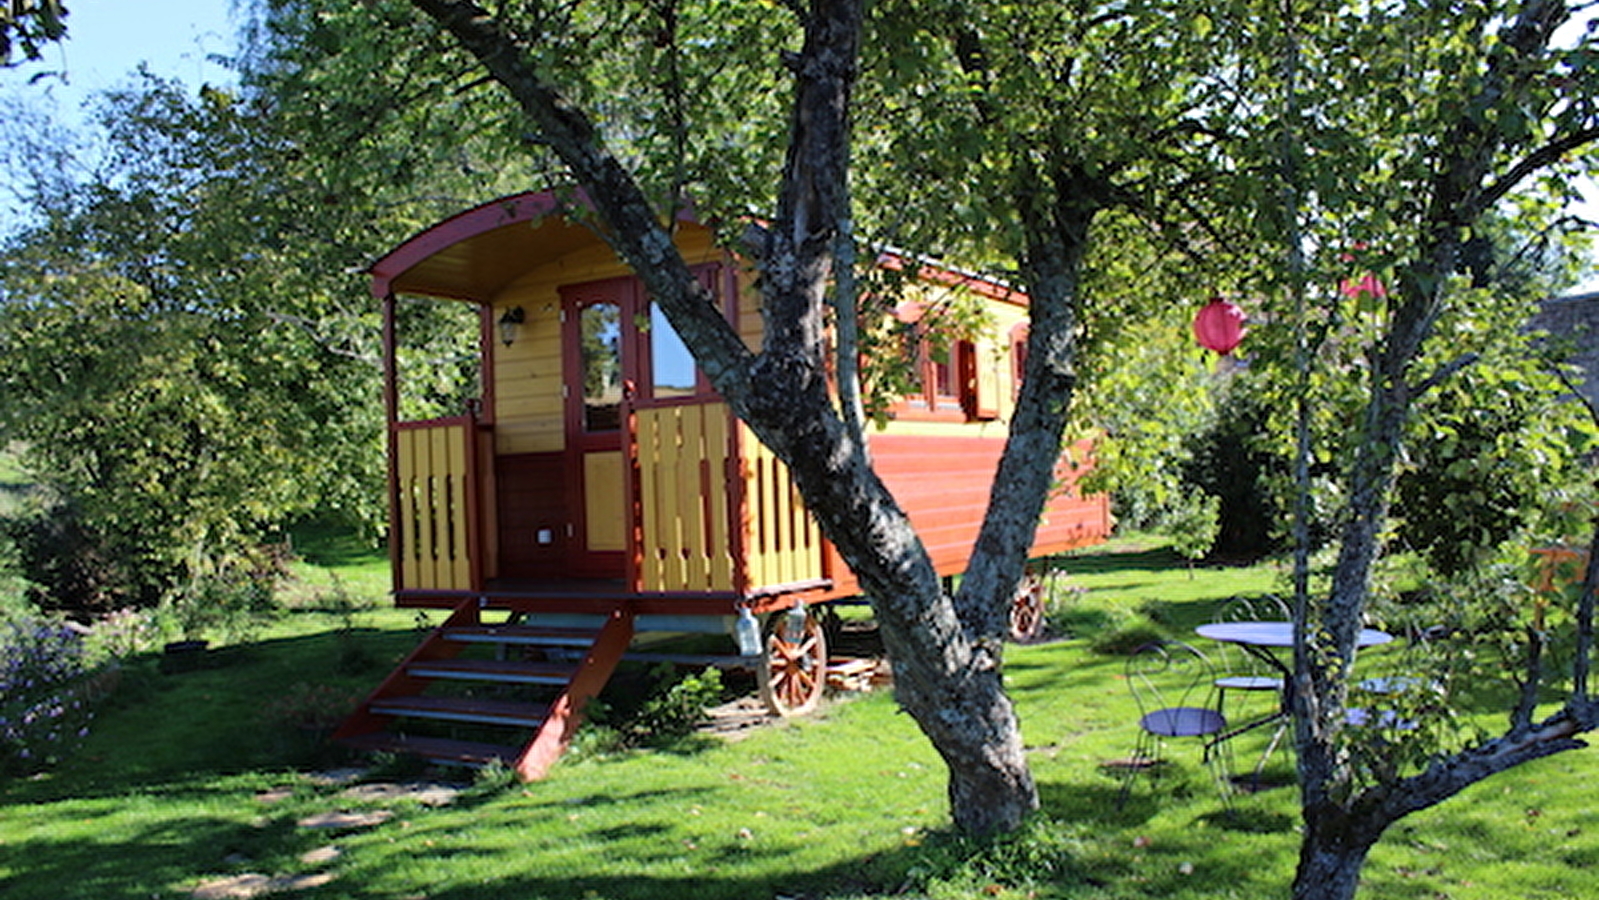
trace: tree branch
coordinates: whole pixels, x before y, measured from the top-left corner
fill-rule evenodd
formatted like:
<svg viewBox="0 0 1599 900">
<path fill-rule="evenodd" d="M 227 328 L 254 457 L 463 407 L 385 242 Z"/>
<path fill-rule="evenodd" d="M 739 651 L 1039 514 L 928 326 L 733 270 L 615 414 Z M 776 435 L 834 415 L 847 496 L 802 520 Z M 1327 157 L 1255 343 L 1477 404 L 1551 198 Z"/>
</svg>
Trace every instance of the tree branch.
<svg viewBox="0 0 1599 900">
<path fill-rule="evenodd" d="M 746 395 L 751 354 L 684 261 L 658 215 L 635 180 L 608 148 L 590 119 L 551 84 L 543 80 L 522 47 L 538 39 L 538 35 L 519 37 L 509 32 L 482 7 L 468 0 L 412 0 L 414 6 L 448 30 L 509 92 L 534 125 L 537 136 L 569 167 L 604 226 L 600 231 L 642 279 L 717 390 L 735 404 Z"/>
<path fill-rule="evenodd" d="M 1512 729 L 1502 736 L 1435 761 L 1427 770 L 1399 781 L 1388 789 L 1372 789 L 1385 794 L 1378 802 L 1383 823 L 1390 823 L 1410 813 L 1431 807 L 1453 796 L 1468 787 L 1491 776 L 1534 760 L 1588 746 L 1578 736 L 1599 727 L 1599 702 L 1573 699 L 1562 709 L 1537 725 Z"/>
<path fill-rule="evenodd" d="M 1533 151 L 1513 165 L 1510 170 L 1487 187 L 1477 198 L 1474 204 L 1473 217 L 1487 211 L 1526 178 L 1537 171 L 1554 164 L 1567 154 L 1599 139 L 1599 126 L 1593 126 L 1570 133 Z"/>
<path fill-rule="evenodd" d="M 1415 385 L 1412 396 L 1417 398 L 1433 389 L 1460 371 L 1476 362 L 1480 358 L 1478 353 L 1468 353 L 1454 359 L 1445 364 L 1428 377 Z"/>
</svg>

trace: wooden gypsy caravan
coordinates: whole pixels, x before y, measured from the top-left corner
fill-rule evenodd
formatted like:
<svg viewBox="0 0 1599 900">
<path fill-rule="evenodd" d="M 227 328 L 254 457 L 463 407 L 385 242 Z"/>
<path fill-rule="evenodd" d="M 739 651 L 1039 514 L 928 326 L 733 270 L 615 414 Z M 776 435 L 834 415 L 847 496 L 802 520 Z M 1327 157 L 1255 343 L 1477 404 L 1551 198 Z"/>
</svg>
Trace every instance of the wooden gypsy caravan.
<svg viewBox="0 0 1599 900">
<path fill-rule="evenodd" d="M 827 653 L 817 611 L 860 592 L 852 575 L 812 523 L 782 464 L 730 415 L 632 273 L 592 230 L 563 218 L 554 193 L 531 193 L 500 199 L 445 220 L 401 244 L 370 267 L 373 294 L 384 303 L 394 595 L 399 606 L 450 610 L 446 619 L 334 734 L 343 744 L 471 764 L 500 759 L 527 779 L 540 777 L 568 742 L 585 702 L 601 689 L 623 657 L 648 657 L 642 635 L 695 633 L 727 635 L 725 653 L 681 661 L 753 667 L 769 706 L 784 713 L 813 706 L 825 685 Z M 890 424 L 870 437 L 878 468 L 912 518 L 942 574 L 959 573 L 974 541 L 1002 446 L 1026 315 L 1026 297 L 997 284 L 947 271 L 923 269 L 919 281 L 930 292 L 959 286 L 987 299 L 998 327 L 990 337 L 922 355 L 923 390 L 900 403 Z M 398 294 L 476 306 L 482 373 L 481 395 L 458 417 L 402 422 L 396 314 Z M 758 347 L 762 323 L 751 268 L 714 244 L 711 230 L 687 219 L 678 223 L 678 245 L 752 348 Z M 1099 541 L 1109 533 L 1108 501 L 1072 491 L 1081 445 L 1059 467 L 1064 488 L 1049 504 L 1033 550 L 1040 556 Z"/>
</svg>

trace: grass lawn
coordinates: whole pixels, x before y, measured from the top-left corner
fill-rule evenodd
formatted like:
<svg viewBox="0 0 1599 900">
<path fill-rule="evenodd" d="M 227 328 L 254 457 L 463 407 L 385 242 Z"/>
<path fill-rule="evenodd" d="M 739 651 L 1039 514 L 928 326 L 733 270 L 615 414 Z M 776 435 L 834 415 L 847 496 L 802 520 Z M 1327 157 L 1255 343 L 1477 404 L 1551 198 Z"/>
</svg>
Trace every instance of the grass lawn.
<svg viewBox="0 0 1599 900">
<path fill-rule="evenodd" d="M 561 898 L 576 900 L 918 897 L 1083 898 L 1252 898 L 1285 896 L 1297 850 L 1295 794 L 1286 786 L 1236 798 L 1227 812 L 1190 746 L 1172 747 L 1173 766 L 1156 783 L 1140 779 L 1124 807 L 1116 804 L 1119 781 L 1102 765 L 1131 751 L 1135 713 L 1121 676 L 1122 660 L 1093 651 L 1091 631 L 1138 620 L 1183 637 L 1225 596 L 1281 590 L 1284 574 L 1271 566 L 1187 569 L 1158 547 L 1122 544 L 1072 560 L 1059 622 L 1077 635 L 1008 651 L 1007 678 L 1020 713 L 1043 803 L 1042 815 L 1026 832 L 985 848 L 950 836 L 942 763 L 886 691 L 839 698 L 812 717 L 759 730 L 740 742 L 693 739 L 671 748 L 562 762 L 545 782 L 501 788 L 485 783 L 448 806 L 429 808 L 407 800 L 377 804 L 394 815 L 376 826 L 329 832 L 295 826 L 313 812 L 371 807 L 310 776 L 342 761 L 315 740 L 273 723 L 271 704 L 294 687 L 326 683 L 353 692 L 367 688 L 416 641 L 411 613 L 383 609 L 345 616 L 304 604 L 251 646 L 220 649 L 209 668 L 162 675 L 150 659 L 132 663 L 81 753 L 48 776 L 0 784 L 0 895 L 7 899 L 187 897 L 208 880 L 244 873 L 333 876 L 324 884 L 281 896 L 455 900 Z M 1378 847 L 1367 867 L 1363 896 L 1377 898 L 1599 897 L 1599 815 L 1583 787 L 1595 769 L 1591 750 L 1534 763 L 1400 824 Z M 1247 767 L 1266 738 L 1243 738 L 1236 764 Z M 1268 775 L 1285 779 L 1292 757 L 1279 751 Z M 364 582 L 342 574 L 344 560 L 323 567 L 349 586 Z M 304 855 L 331 846 L 340 852 L 331 860 Z"/>
</svg>

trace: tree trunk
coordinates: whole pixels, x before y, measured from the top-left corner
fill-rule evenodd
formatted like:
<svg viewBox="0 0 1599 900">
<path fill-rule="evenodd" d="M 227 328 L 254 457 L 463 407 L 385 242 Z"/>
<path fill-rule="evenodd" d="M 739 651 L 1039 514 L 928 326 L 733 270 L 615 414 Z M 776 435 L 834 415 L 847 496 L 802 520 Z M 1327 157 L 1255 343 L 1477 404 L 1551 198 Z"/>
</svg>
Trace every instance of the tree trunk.
<svg viewBox="0 0 1599 900">
<path fill-rule="evenodd" d="M 870 597 L 896 671 L 897 697 L 950 767 L 949 793 L 955 825 L 972 834 L 1012 829 L 1037 806 L 1037 791 L 1028 770 L 1015 714 L 1001 687 L 999 641 L 979 638 L 963 623 L 908 519 L 871 467 L 865 447 L 835 409 L 829 392 L 824 306 L 834 249 L 849 217 L 847 183 L 850 102 L 862 23 L 862 0 L 814 0 L 805 18 L 805 45 L 789 63 L 797 81 L 788 155 L 774 219 L 760 263 L 765 328 L 761 353 L 752 355 L 701 289 L 635 181 L 605 147 L 592 123 L 533 67 L 519 46 L 537 35 L 511 35 L 483 8 L 465 0 L 413 0 L 413 4 L 449 30 L 510 92 L 546 143 L 577 177 L 620 255 L 634 268 L 720 394 L 765 444 L 787 464 L 808 507 Z M 1053 457 L 1033 464 L 1053 467 Z"/>
<path fill-rule="evenodd" d="M 1341 732 L 1357 637 L 1368 602 L 1406 429 L 1418 397 L 1450 370 L 1447 366 L 1426 377 L 1416 371 L 1446 299 L 1463 239 L 1515 178 L 1487 187 L 1505 134 L 1482 115 L 1461 115 L 1432 163 L 1432 186 L 1410 264 L 1402 267 L 1374 357 L 1361 440 L 1346 475 L 1349 511 L 1340 532 L 1339 553 L 1328 594 L 1321 604 L 1304 603 L 1295 643 L 1294 721 L 1305 832 L 1292 895 L 1298 900 L 1346 900 L 1354 895 L 1360 870 L 1371 847 L 1391 822 L 1441 801 L 1498 771 L 1575 745 L 1570 732 L 1583 727 L 1591 710 L 1574 703 L 1539 727 L 1516 721 L 1504 738 L 1441 757 L 1421 774 L 1357 790 Z M 1484 108 L 1492 108 L 1521 81 L 1539 76 L 1535 61 L 1567 11 L 1557 0 L 1532 0 L 1500 32 L 1502 50 L 1491 55 L 1479 94 Z"/>
<path fill-rule="evenodd" d="M 835 415 L 814 416 L 816 398 L 826 387 L 821 381 L 773 366 L 773 358 L 764 356 L 757 362 L 749 414 L 759 434 L 770 428 L 772 447 L 789 462 L 790 470 L 818 524 L 853 571 L 872 602 L 887 651 L 894 664 L 896 697 L 948 765 L 951 814 L 957 827 L 972 835 L 1014 829 L 1037 805 L 1037 792 L 1026 763 L 1018 722 L 1001 682 L 999 641 L 972 641 L 910 522 L 868 464 L 863 448 L 849 440 L 845 424 Z"/>
<path fill-rule="evenodd" d="M 1370 849 L 1381 834 L 1353 823 L 1345 811 L 1330 806 L 1305 810 L 1305 832 L 1302 840 L 1299 861 L 1292 889 L 1293 900 L 1352 900 L 1358 887 L 1360 873 Z"/>
</svg>

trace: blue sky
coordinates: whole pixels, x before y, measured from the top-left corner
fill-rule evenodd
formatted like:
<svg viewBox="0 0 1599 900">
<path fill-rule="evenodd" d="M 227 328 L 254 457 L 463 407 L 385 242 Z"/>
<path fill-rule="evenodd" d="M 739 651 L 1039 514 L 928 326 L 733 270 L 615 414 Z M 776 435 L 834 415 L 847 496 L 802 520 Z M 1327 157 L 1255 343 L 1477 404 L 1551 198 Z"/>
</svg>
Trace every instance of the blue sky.
<svg viewBox="0 0 1599 900">
<path fill-rule="evenodd" d="M 67 5 L 67 41 L 44 51 L 46 68 L 64 73 L 63 78 L 47 78 L 34 87 L 53 98 L 60 115 L 72 119 L 88 94 L 116 84 L 143 61 L 156 73 L 195 86 L 227 80 L 227 71 L 205 61 L 207 55 L 233 51 L 232 0 L 161 0 L 160 4 L 133 0 L 71 0 Z"/>
<path fill-rule="evenodd" d="M 54 99 L 60 114 L 72 118 L 87 94 L 114 85 L 141 62 L 147 62 L 154 72 L 195 86 L 227 79 L 227 71 L 205 62 L 206 55 L 233 51 L 234 20 L 231 16 L 232 0 L 69 0 L 68 39 L 60 45 L 46 49 L 43 61 L 51 71 L 64 71 L 64 79 L 48 78 L 34 86 Z"/>
</svg>

